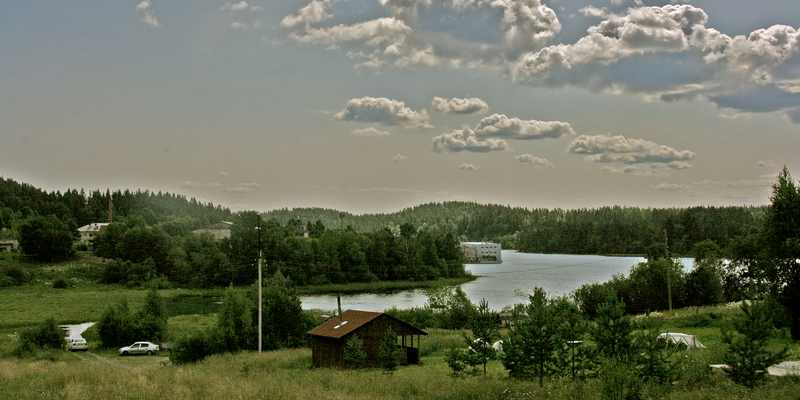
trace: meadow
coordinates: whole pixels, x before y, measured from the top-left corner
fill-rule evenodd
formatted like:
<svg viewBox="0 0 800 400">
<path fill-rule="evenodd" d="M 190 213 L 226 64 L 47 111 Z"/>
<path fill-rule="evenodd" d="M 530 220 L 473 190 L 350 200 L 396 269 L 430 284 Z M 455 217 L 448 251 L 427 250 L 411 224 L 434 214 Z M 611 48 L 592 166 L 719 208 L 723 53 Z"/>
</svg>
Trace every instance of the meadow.
<svg viewBox="0 0 800 400">
<path fill-rule="evenodd" d="M 37 266 L 30 282 L 21 286 L 0 288 L 0 399 L 251 399 L 255 398 L 276 399 L 600 399 L 607 398 L 608 378 L 582 376 L 576 381 L 563 377 L 547 379 L 541 387 L 537 382 L 511 379 L 499 360 L 490 361 L 487 375 L 453 376 L 444 358 L 450 347 L 464 347 L 463 332 L 429 328 L 421 343 L 422 365 L 402 367 L 391 373 L 376 369 L 360 370 L 337 370 L 311 367 L 311 350 L 304 348 L 259 353 L 247 352 L 211 356 L 196 364 L 172 365 L 166 352 L 150 357 L 119 357 L 114 349 L 101 349 L 92 328 L 84 335 L 90 344 L 89 352 L 46 351 L 20 360 L 9 355 L 20 330 L 52 317 L 59 323 L 96 321 L 105 309 L 124 297 L 132 309 L 139 309 L 147 290 L 113 285 L 98 285 L 88 278 L 98 266 L 77 262 Z M 722 362 L 723 346 L 719 329 L 740 310 L 733 304 L 638 316 L 636 320 L 647 318 L 661 321 L 663 332 L 682 332 L 696 335 L 707 348 L 685 353 L 680 379 L 666 385 L 643 385 L 641 399 L 777 399 L 798 400 L 800 395 L 800 376 L 775 377 L 753 390 L 734 384 L 723 372 L 709 370 L 708 365 Z M 164 289 L 159 291 L 169 311 L 169 331 L 172 338 L 206 329 L 216 323 L 216 303 L 223 294 L 221 290 Z M 789 359 L 798 360 L 800 348 L 782 331 L 770 344 L 773 348 L 788 347 L 792 350 Z M 65 278 L 69 283 L 67 289 L 55 289 L 52 281 Z"/>
</svg>

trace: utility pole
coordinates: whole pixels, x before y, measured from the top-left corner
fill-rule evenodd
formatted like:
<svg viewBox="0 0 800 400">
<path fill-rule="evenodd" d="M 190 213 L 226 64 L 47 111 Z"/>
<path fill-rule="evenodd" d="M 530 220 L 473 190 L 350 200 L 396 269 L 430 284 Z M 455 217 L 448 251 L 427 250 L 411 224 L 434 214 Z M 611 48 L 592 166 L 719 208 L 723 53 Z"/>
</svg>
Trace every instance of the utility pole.
<svg viewBox="0 0 800 400">
<path fill-rule="evenodd" d="M 263 301 L 262 296 L 262 249 L 260 236 L 260 216 L 256 212 L 257 218 L 257 224 L 256 231 L 257 229 L 258 252 L 258 321 L 258 352 L 261 353 L 262 351 L 262 305 Z"/>
<path fill-rule="evenodd" d="M 669 311 L 671 314 L 673 309 L 672 304 L 671 278 L 671 270 L 672 264 L 671 260 L 669 256 L 668 238 L 668 233 L 665 229 L 665 260 L 667 267 L 667 281 L 668 297 Z"/>
</svg>

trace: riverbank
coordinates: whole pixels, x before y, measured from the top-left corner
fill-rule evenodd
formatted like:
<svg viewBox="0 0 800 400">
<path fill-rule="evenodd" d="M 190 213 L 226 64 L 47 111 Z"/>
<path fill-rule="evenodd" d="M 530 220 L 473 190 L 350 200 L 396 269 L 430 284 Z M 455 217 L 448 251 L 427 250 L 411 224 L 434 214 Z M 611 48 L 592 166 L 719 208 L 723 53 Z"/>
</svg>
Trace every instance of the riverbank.
<svg viewBox="0 0 800 400">
<path fill-rule="evenodd" d="M 459 278 L 453 278 L 439 279 L 431 281 L 385 281 L 357 283 L 298 286 L 297 289 L 299 294 L 304 295 L 338 294 L 381 293 L 388 293 L 407 290 L 424 289 L 435 287 L 459 285 L 473 281 L 479 277 L 470 275 Z"/>
</svg>

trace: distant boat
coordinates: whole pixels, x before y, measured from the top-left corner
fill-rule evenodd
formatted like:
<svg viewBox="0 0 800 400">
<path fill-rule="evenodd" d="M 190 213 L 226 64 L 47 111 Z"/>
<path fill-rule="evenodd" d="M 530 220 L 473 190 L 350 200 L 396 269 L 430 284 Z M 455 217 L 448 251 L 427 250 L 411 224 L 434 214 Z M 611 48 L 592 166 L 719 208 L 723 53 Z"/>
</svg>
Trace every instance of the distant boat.
<svg viewBox="0 0 800 400">
<path fill-rule="evenodd" d="M 501 246 L 499 243 L 479 242 L 463 242 L 459 244 L 465 257 L 467 264 L 497 264 L 502 263 L 501 250 Z"/>
</svg>

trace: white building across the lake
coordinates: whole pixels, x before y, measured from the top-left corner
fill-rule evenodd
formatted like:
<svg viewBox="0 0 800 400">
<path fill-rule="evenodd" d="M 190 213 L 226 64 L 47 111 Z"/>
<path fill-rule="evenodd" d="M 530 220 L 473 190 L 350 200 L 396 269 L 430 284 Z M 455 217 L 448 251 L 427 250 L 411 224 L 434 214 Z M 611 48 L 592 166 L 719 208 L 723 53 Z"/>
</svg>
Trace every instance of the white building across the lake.
<svg viewBox="0 0 800 400">
<path fill-rule="evenodd" d="M 465 256 L 467 264 L 477 264 L 502 263 L 501 250 L 501 246 L 499 243 L 477 242 L 462 242 L 460 245 L 462 251 Z"/>
</svg>

